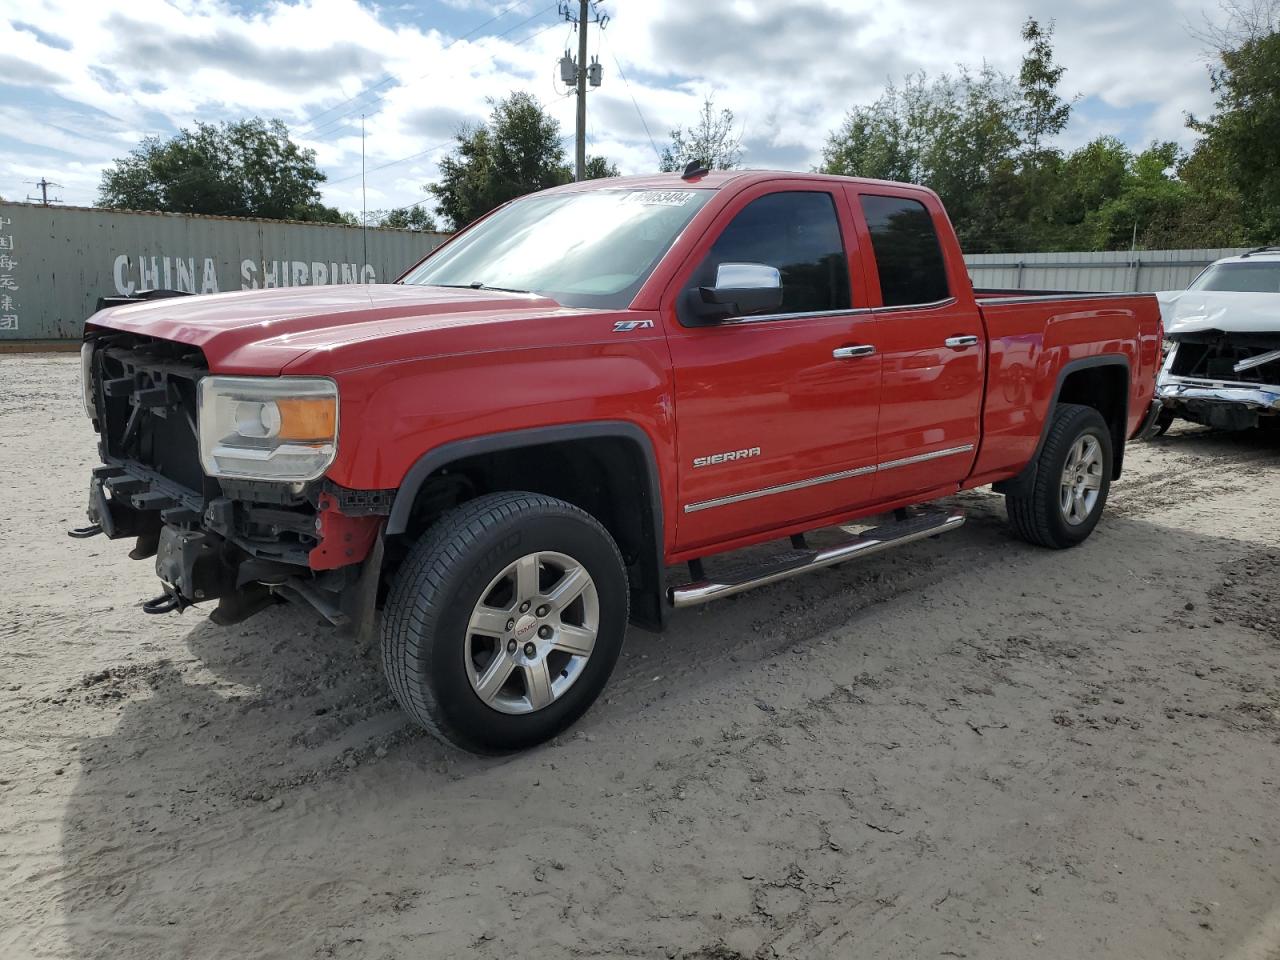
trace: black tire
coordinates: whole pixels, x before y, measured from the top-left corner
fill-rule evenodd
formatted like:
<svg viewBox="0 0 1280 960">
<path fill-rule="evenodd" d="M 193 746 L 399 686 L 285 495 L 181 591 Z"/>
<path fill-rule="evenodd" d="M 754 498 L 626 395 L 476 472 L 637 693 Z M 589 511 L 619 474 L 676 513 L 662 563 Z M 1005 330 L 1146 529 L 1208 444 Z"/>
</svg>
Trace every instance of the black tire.
<svg viewBox="0 0 1280 960">
<path fill-rule="evenodd" d="M 1163 436 L 1169 429 L 1174 422 L 1176 418 L 1174 411 L 1167 409 L 1162 409 L 1157 416 L 1155 423 L 1155 429 L 1152 435 L 1152 439 Z"/>
<path fill-rule="evenodd" d="M 1112 435 L 1100 413 L 1092 407 L 1063 403 L 1054 410 L 1048 435 L 1038 457 L 1035 481 L 1025 493 L 1006 494 L 1006 507 L 1012 529 L 1018 537 L 1036 545 L 1057 549 L 1075 546 L 1087 539 L 1100 520 L 1108 495 L 1113 465 Z M 1065 517 L 1059 498 L 1067 459 L 1076 443 L 1085 436 L 1095 437 L 1101 448 L 1101 481 L 1096 502 L 1082 522 L 1072 523 Z"/>
<path fill-rule="evenodd" d="M 573 723 L 591 706 L 607 682 L 621 650 L 628 619 L 629 593 L 625 566 L 613 538 L 593 517 L 566 502 L 533 493 L 512 492 L 482 496 L 445 514 L 421 536 L 394 577 L 383 612 L 381 646 L 384 671 L 395 698 L 412 719 L 441 740 L 471 751 L 497 753 L 519 750 L 547 740 Z M 518 715 L 500 712 L 480 698 L 468 677 L 466 658 L 469 618 L 491 582 L 520 557 L 545 550 L 569 555 L 589 573 L 600 601 L 596 642 L 574 683 L 546 707 Z"/>
</svg>

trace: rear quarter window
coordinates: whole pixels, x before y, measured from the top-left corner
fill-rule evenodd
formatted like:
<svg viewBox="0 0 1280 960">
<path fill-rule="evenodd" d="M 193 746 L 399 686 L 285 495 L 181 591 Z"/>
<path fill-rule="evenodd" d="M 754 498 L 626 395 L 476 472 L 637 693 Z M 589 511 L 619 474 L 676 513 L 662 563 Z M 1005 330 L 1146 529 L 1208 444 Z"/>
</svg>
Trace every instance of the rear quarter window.
<svg viewBox="0 0 1280 960">
<path fill-rule="evenodd" d="M 950 294 L 943 255 L 933 219 L 923 204 L 913 199 L 863 194 L 859 199 L 871 236 L 884 306 L 899 306 L 931 303 L 946 299 Z"/>
</svg>

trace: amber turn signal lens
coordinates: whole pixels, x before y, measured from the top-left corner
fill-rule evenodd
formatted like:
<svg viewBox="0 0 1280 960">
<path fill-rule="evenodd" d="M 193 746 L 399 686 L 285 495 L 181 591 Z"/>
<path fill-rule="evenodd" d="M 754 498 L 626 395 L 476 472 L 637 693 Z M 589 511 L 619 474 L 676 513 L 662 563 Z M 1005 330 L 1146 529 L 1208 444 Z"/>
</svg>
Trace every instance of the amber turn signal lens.
<svg viewBox="0 0 1280 960">
<path fill-rule="evenodd" d="M 278 398 L 275 402 L 280 412 L 280 427 L 276 439 L 298 441 L 332 441 L 336 435 L 337 399 L 326 397 L 310 398 Z"/>
</svg>

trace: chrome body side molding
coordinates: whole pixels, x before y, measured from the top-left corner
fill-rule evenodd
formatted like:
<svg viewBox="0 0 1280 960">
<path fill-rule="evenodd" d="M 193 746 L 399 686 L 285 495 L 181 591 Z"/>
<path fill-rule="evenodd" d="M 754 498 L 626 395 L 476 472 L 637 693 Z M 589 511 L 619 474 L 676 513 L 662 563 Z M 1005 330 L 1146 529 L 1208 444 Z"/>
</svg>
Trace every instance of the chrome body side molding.
<svg viewBox="0 0 1280 960">
<path fill-rule="evenodd" d="M 974 448 L 973 443 L 880 463 L 806 479 L 687 504 L 682 508 L 686 514 L 783 493 L 787 493 L 815 486 L 903 467 L 946 457 L 972 452 Z"/>
</svg>

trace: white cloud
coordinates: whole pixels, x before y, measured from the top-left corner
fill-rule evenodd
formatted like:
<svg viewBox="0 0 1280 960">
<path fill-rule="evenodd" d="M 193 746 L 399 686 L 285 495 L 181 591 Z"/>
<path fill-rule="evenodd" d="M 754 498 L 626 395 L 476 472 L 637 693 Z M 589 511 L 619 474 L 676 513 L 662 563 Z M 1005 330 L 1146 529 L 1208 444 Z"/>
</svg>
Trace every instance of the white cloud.
<svg viewBox="0 0 1280 960">
<path fill-rule="evenodd" d="M 524 88 L 540 98 L 569 135 L 573 129 L 574 99 L 564 98 L 554 69 L 570 33 L 549 2 L 528 0 L 465 40 L 414 24 L 426 22 L 420 3 L 370 7 L 355 0 L 275 0 L 248 14 L 225 3 L 196 0 L 33 0 L 0 0 L 0 77 L 32 65 L 0 112 L 0 129 L 22 146 L 0 158 L 0 195 L 21 196 L 21 182 L 41 173 L 67 184 L 66 200 L 92 202 L 98 171 L 149 133 L 165 133 L 197 121 L 260 115 L 284 118 L 315 149 L 331 180 L 325 200 L 349 210 L 360 206 L 359 112 L 365 111 L 369 206 L 384 207 L 418 200 L 443 151 L 384 168 L 384 164 L 448 141 L 456 124 L 488 114 L 486 99 Z M 1204 113 L 1210 102 L 1204 64 L 1185 24 L 1202 16 L 1198 0 L 1138 0 L 1125 6 L 1102 0 L 1065 5 L 994 0 L 980 4 L 893 0 L 874 5 L 833 0 L 735 0 L 731 3 L 691 3 L 686 0 L 604 0 L 612 18 L 603 42 L 593 35 L 591 47 L 605 67 L 605 85 L 589 97 L 591 150 L 613 158 L 626 173 L 651 170 L 657 160 L 631 98 L 636 101 L 659 148 L 673 126 L 692 121 L 707 91 L 736 113 L 746 133 L 747 161 L 808 167 L 849 106 L 875 98 L 887 80 L 921 68 L 933 73 L 987 61 L 1003 71 L 1015 72 L 1023 49 L 1018 29 L 1027 13 L 1057 21 L 1056 54 L 1068 70 L 1064 86 L 1137 121 L 1082 110 L 1068 134 L 1074 144 L 1102 132 L 1134 131 L 1135 147 L 1152 138 L 1191 141 L 1182 121 L 1184 110 Z M 441 0 L 460 34 L 510 6 L 497 0 Z M 59 50 L 3 14 L 10 3 L 14 21 L 58 25 Z M 629 88 L 619 76 L 615 53 L 629 74 Z M 367 96 L 342 103 L 389 77 Z"/>
</svg>

